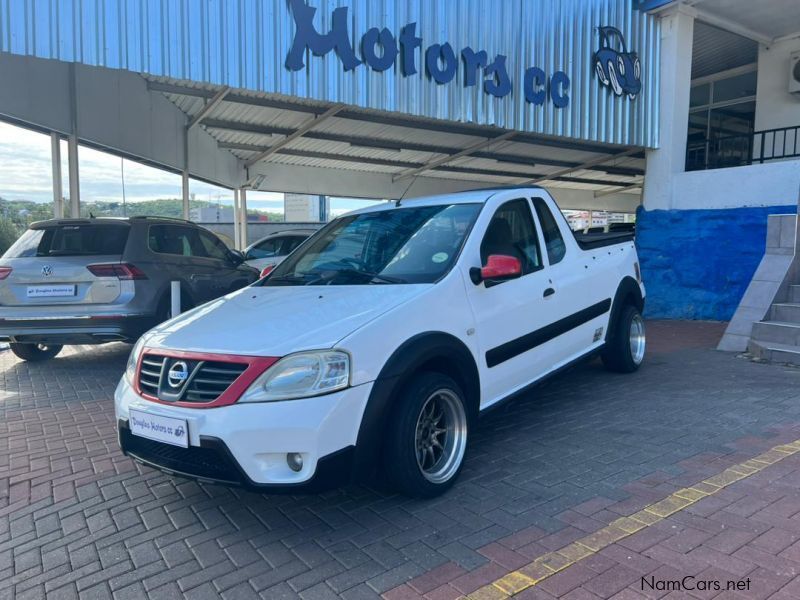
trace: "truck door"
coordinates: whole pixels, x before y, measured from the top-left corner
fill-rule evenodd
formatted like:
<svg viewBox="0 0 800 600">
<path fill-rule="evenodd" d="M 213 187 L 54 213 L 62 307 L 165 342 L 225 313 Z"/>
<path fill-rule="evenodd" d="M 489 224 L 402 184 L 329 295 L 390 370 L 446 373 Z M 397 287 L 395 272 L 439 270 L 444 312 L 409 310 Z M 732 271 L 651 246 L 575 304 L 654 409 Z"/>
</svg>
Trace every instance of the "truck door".
<svg viewBox="0 0 800 600">
<path fill-rule="evenodd" d="M 601 344 L 604 337 L 610 305 L 606 279 L 599 262 L 573 246 L 568 246 L 564 239 L 564 235 L 549 203 L 541 197 L 533 197 L 533 203 L 545 250 L 544 254 L 553 291 L 551 298 L 559 308 L 561 323 L 558 347 L 564 361 L 570 361 L 587 352 L 593 346 Z"/>
<path fill-rule="evenodd" d="M 465 272 L 467 294 L 474 313 L 476 325 L 475 329 L 480 355 L 479 367 L 484 390 L 482 405 L 487 406 L 507 395 L 511 391 L 520 388 L 542 375 L 560 356 L 557 345 L 545 339 L 548 325 L 559 318 L 561 311 L 557 303 L 551 298 L 552 286 L 543 258 L 530 203 L 526 197 L 503 202 L 486 222 L 483 218 L 476 226 L 476 233 L 483 224 L 483 235 L 470 237 L 481 242 L 469 244 L 465 251 L 470 253 L 465 265 L 485 266 L 490 255 L 514 256 L 523 264 L 520 278 L 499 282 L 484 281 L 475 286 Z"/>
</svg>

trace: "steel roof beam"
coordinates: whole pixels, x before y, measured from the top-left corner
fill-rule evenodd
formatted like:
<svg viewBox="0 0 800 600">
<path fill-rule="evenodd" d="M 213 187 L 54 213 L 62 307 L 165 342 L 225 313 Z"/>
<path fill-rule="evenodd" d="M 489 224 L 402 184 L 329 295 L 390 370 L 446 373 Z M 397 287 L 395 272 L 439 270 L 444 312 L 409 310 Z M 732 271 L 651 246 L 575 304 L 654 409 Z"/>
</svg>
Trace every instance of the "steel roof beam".
<svg viewBox="0 0 800 600">
<path fill-rule="evenodd" d="M 245 162 L 245 166 L 249 168 L 255 164 L 267 158 L 279 150 L 308 133 L 314 128 L 328 119 L 334 116 L 343 109 L 343 105 L 336 104 L 320 115 L 316 115 L 308 119 L 298 128 L 284 138 L 260 152 L 254 157 Z"/>
<path fill-rule="evenodd" d="M 324 160 L 355 163 L 406 169 L 424 167 L 424 164 L 415 162 L 340 154 L 312 151 L 308 151 L 286 148 L 281 148 L 275 154 L 293 156 L 301 158 L 314 158 Z M 431 169 L 435 171 L 487 176 L 510 177 L 524 179 L 534 175 L 530 173 L 522 173 L 514 171 L 509 171 L 456 166 L 442 166 Z M 554 177 L 549 180 L 605 186 L 627 186 L 631 183 L 613 180 L 604 180 L 588 178 L 560 177 Z M 245 144 L 229 143 L 222 142 L 219 146 L 223 148 L 251 151 L 260 147 Z"/>
<path fill-rule="evenodd" d="M 336 116 L 339 118 L 416 129 L 485 138 L 493 133 L 501 134 L 503 130 L 487 126 L 424 120 L 413 116 L 408 117 L 364 112 L 351 108 L 345 108 Z M 537 134 L 518 132 L 514 142 L 602 154 L 613 154 L 619 151 L 615 146 L 586 142 L 574 142 L 553 137 L 541 136 Z M 232 92 L 228 94 L 225 101 L 310 114 L 321 114 L 328 110 L 326 106 L 303 104 L 278 99 L 259 97 Z M 216 93 L 212 90 L 154 81 L 148 81 L 148 88 L 152 91 L 158 91 L 163 93 L 210 98 Z"/>
<path fill-rule="evenodd" d="M 333 133 L 311 131 L 304 136 L 310 139 L 345 143 L 358 147 L 392 150 L 404 150 L 451 155 L 459 150 L 449 147 L 359 137 Z M 534 167 L 538 165 L 569 167 L 576 170 L 582 164 L 573 162 L 488 152 L 474 152 L 471 157 L 497 161 L 501 163 L 517 164 Z M 252 125 L 212 120 L 206 120 L 205 127 L 270 135 L 287 135 L 292 129 L 269 126 Z M 598 166 L 594 170 L 621 176 L 637 176 L 643 174 L 644 170 L 640 168 L 611 166 Z M 256 152 L 263 152 L 269 146 L 228 142 L 218 142 L 219 148 L 234 149 Z"/>
<path fill-rule="evenodd" d="M 588 169 L 600 165 L 605 162 L 627 157 L 640 151 L 636 148 L 620 152 L 612 156 L 603 156 L 585 162 L 574 168 L 566 168 L 555 172 L 541 178 L 532 180 L 530 183 L 535 184 L 548 179 L 568 174 L 574 171 Z"/>
<path fill-rule="evenodd" d="M 500 135 L 487 139 L 472 145 L 458 152 L 435 159 L 418 168 L 410 169 L 393 176 L 392 181 L 395 182 L 410 177 L 416 176 L 429 170 L 442 166 L 459 158 L 465 157 L 494 143 L 499 143 L 515 136 L 517 132 L 513 131 L 508 131 Z"/>
<path fill-rule="evenodd" d="M 231 89 L 226 86 L 221 89 L 209 99 L 201 110 L 193 117 L 191 119 L 187 125 L 187 130 L 191 130 L 195 126 L 201 123 L 203 119 L 209 115 L 226 97 L 230 90 Z"/>
</svg>

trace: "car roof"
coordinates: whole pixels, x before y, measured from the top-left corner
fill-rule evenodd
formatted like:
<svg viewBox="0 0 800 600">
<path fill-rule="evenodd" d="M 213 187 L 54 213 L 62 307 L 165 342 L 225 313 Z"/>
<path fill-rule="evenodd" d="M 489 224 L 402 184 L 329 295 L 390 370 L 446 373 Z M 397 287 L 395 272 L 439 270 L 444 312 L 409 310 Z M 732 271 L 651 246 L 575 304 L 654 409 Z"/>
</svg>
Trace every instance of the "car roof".
<svg viewBox="0 0 800 600">
<path fill-rule="evenodd" d="M 182 219 L 169 217 L 155 216 L 134 216 L 130 217 L 100 217 L 70 218 L 52 219 L 34 222 L 29 227 L 34 229 L 57 226 L 104 224 L 130 224 L 134 222 L 143 221 L 158 223 L 164 223 L 181 224 L 193 226 L 203 227 L 196 223 Z"/>
<path fill-rule="evenodd" d="M 498 186 L 437 195 L 404 199 L 388 201 L 368 207 L 348 212 L 348 215 L 360 214 L 393 209 L 397 207 L 420 206 L 434 206 L 456 204 L 484 203 L 498 193 L 509 190 L 531 191 L 544 189 L 539 186 L 533 185 L 523 186 Z"/>
</svg>

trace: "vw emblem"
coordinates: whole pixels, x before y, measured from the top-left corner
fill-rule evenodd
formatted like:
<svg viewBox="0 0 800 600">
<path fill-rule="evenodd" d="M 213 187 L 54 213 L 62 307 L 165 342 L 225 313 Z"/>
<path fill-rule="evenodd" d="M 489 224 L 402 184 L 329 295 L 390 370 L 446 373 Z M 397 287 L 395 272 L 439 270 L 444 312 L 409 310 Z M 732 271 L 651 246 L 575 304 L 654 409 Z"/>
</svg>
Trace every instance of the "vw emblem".
<svg viewBox="0 0 800 600">
<path fill-rule="evenodd" d="M 168 385 L 173 388 L 180 388 L 188 378 L 189 374 L 189 370 L 187 364 L 182 361 L 178 361 L 171 366 L 167 374 Z"/>
<path fill-rule="evenodd" d="M 43 276 L 48 277 L 52 275 L 52 267 L 49 265 L 44 265 L 41 270 Z"/>
</svg>

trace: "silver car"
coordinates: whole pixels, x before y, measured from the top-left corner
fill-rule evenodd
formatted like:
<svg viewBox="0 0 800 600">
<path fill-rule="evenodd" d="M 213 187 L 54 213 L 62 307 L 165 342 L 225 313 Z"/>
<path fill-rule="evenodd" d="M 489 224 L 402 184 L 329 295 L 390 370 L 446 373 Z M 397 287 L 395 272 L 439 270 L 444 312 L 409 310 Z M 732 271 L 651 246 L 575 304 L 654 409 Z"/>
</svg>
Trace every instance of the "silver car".
<svg viewBox="0 0 800 600">
<path fill-rule="evenodd" d="M 50 220 L 33 224 L 0 259 L 0 341 L 8 341 L 14 354 L 25 360 L 43 360 L 56 356 L 65 344 L 94 344 L 115 341 L 134 341 L 145 331 L 169 318 L 171 281 L 180 281 L 182 310 L 196 306 L 249 284 L 258 279 L 258 271 L 244 264 L 242 254 L 229 249 L 214 233 L 188 221 L 155 217 L 133 217 L 125 219 L 96 218 Z"/>
<path fill-rule="evenodd" d="M 244 251 L 246 264 L 255 268 L 262 272 L 267 268 L 271 269 L 278 265 L 296 248 L 317 231 L 316 229 L 293 229 L 270 234 L 252 244 Z"/>
</svg>

